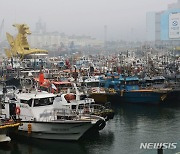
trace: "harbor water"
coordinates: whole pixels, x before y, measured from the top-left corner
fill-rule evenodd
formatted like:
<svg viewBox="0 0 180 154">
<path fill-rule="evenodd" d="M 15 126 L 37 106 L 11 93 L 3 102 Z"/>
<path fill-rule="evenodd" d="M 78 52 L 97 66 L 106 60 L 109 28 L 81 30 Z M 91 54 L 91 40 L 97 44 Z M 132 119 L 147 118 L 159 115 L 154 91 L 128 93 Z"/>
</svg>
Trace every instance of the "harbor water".
<svg viewBox="0 0 180 154">
<path fill-rule="evenodd" d="M 112 106 L 115 110 L 115 114 L 114 119 L 108 121 L 106 127 L 98 134 L 91 135 L 84 138 L 77 142 L 67 142 L 59 141 L 43 140 L 22 138 L 18 137 L 12 140 L 9 144 L 5 146 L 0 145 L 0 154 L 50 154 L 73 154 L 136 154 L 156 154 L 158 150 L 154 149 L 140 149 L 140 143 L 176 143 L 176 149 L 169 149 L 163 150 L 164 154 L 174 154 L 180 151 L 180 113 L 179 111 L 180 107 L 171 106 L 158 106 L 154 105 L 152 106 L 132 104 L 120 104 L 117 106 Z"/>
</svg>

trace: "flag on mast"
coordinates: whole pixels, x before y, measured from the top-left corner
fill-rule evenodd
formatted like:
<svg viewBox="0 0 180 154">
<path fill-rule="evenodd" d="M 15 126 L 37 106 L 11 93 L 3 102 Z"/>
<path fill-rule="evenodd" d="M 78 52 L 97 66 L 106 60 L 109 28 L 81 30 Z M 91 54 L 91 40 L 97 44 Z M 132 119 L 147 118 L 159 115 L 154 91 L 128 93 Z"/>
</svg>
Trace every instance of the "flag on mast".
<svg viewBox="0 0 180 154">
<path fill-rule="evenodd" d="M 44 82 L 44 76 L 43 72 L 40 72 L 39 77 L 39 83 L 41 86 Z"/>
</svg>

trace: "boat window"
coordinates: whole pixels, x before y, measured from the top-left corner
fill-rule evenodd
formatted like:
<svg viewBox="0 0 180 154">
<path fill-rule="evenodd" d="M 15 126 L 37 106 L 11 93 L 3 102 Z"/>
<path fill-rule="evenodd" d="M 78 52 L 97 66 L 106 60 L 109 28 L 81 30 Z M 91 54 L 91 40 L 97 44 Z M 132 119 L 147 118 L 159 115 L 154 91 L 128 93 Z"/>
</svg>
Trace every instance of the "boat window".
<svg viewBox="0 0 180 154">
<path fill-rule="evenodd" d="M 1 109 L 5 109 L 5 104 L 1 104 Z"/>
<path fill-rule="evenodd" d="M 55 98 L 54 97 L 50 97 L 52 98 L 49 98 L 50 102 L 53 102 Z"/>
<path fill-rule="evenodd" d="M 34 106 L 39 106 L 38 103 L 39 105 L 39 100 L 37 99 L 35 99 L 34 102 Z"/>
<path fill-rule="evenodd" d="M 100 87 L 105 87 L 105 83 L 100 83 Z"/>
<path fill-rule="evenodd" d="M 40 86 L 40 90 L 43 91 L 48 91 L 48 88 L 46 87 Z"/>
<path fill-rule="evenodd" d="M 63 88 L 67 88 L 72 87 L 71 83 L 67 83 L 65 84 L 60 84 L 59 87 Z M 57 83 L 56 85 L 58 85 Z"/>
<path fill-rule="evenodd" d="M 89 107 L 90 105 L 91 104 L 87 103 L 86 102 L 85 107 Z"/>
<path fill-rule="evenodd" d="M 138 85 L 138 81 L 134 80 L 135 81 L 126 81 L 126 84 L 129 85 Z"/>
<path fill-rule="evenodd" d="M 76 105 L 72 105 L 72 109 L 76 109 Z"/>
<path fill-rule="evenodd" d="M 27 103 L 31 108 L 32 104 L 32 99 L 31 99 L 27 101 Z"/>
<path fill-rule="evenodd" d="M 108 88 L 115 88 L 113 87 L 115 86 L 110 84 Z"/>
<path fill-rule="evenodd" d="M 54 102 L 49 100 L 53 98 L 42 98 L 40 99 L 35 99 L 34 102 L 34 106 L 41 106 L 52 105 L 53 103 Z"/>
<path fill-rule="evenodd" d="M 87 82 L 87 87 L 99 87 L 99 82 L 89 82 L 88 84 Z"/>
<path fill-rule="evenodd" d="M 83 109 L 84 108 L 84 104 L 79 104 L 78 109 Z"/>
<path fill-rule="evenodd" d="M 28 104 L 31 108 L 32 104 L 32 99 L 28 100 L 20 100 L 21 103 Z"/>
<path fill-rule="evenodd" d="M 164 83 L 164 79 L 157 79 L 155 80 L 154 81 L 155 84 L 160 84 Z"/>
<path fill-rule="evenodd" d="M 88 97 L 85 95 L 80 95 L 80 100 L 83 100 Z"/>
</svg>

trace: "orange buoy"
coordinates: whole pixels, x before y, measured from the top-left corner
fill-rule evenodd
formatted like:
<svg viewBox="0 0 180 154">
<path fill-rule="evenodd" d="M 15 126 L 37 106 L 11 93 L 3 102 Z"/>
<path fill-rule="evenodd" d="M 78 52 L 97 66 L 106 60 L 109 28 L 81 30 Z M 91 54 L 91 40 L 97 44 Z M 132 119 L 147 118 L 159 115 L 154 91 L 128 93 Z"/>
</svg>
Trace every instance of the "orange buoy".
<svg viewBox="0 0 180 154">
<path fill-rule="evenodd" d="M 29 135 L 32 131 L 32 126 L 29 122 L 28 127 L 28 133 Z"/>
</svg>

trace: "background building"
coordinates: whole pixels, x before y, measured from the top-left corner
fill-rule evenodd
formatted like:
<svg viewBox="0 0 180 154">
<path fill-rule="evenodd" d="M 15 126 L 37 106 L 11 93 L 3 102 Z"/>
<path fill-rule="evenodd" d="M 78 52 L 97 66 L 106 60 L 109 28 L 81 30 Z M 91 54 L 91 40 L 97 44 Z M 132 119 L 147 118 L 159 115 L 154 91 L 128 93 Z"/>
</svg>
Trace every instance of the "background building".
<svg viewBox="0 0 180 154">
<path fill-rule="evenodd" d="M 60 33 L 56 31 L 54 32 L 46 32 L 46 24 L 41 22 L 41 20 L 39 20 L 36 24 L 35 30 L 32 34 L 28 36 L 28 41 L 31 47 L 36 48 L 40 48 L 48 50 L 50 55 L 58 55 L 62 53 L 70 53 L 74 51 L 85 49 L 91 50 L 91 47 L 99 48 L 104 46 L 104 42 L 91 37 L 92 36 L 84 36 L 86 35 L 78 36 L 76 35 L 68 36 L 63 33 Z"/>
<path fill-rule="evenodd" d="M 146 17 L 146 21 L 147 41 L 154 41 L 156 45 L 161 46 L 172 47 L 176 46 L 180 46 L 180 0 L 177 1 L 179 2 L 168 5 L 168 9 L 160 12 L 151 12 L 147 13 Z"/>
</svg>

